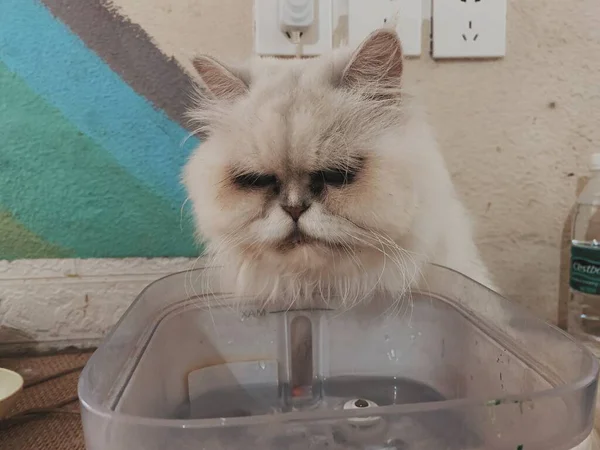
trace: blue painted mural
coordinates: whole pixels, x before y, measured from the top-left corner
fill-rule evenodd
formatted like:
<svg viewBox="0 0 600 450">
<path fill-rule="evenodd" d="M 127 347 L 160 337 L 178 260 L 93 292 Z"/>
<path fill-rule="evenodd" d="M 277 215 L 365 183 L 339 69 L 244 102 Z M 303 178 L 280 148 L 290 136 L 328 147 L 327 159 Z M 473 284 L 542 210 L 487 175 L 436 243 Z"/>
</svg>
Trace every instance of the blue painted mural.
<svg viewBox="0 0 600 450">
<path fill-rule="evenodd" d="M 181 118 L 182 100 L 192 83 L 177 65 L 153 48 L 135 57 L 151 59 L 143 63 L 113 57 L 107 61 L 97 38 L 87 33 L 85 10 L 71 17 L 67 5 L 58 1 L 4 0 L 0 4 L 0 175 L 0 259 L 54 257 L 194 256 L 200 252 L 193 239 L 193 226 L 189 212 L 184 208 L 185 194 L 180 182 L 181 169 L 198 140 L 190 134 Z M 143 32 L 127 29 L 134 26 L 103 10 L 100 16 L 106 19 L 105 30 L 118 29 L 120 42 L 112 42 L 109 36 L 102 45 L 122 45 L 124 50 L 139 46 L 149 49 L 151 44 Z M 160 74 L 157 87 L 149 87 L 144 77 L 156 77 L 155 73 L 134 73 L 136 68 L 152 66 Z M 172 81 L 162 94 L 160 84 L 167 77 Z M 100 6 L 83 3 L 78 8 L 91 10 Z M 165 98 L 174 88 L 181 92 L 174 98 Z"/>
</svg>

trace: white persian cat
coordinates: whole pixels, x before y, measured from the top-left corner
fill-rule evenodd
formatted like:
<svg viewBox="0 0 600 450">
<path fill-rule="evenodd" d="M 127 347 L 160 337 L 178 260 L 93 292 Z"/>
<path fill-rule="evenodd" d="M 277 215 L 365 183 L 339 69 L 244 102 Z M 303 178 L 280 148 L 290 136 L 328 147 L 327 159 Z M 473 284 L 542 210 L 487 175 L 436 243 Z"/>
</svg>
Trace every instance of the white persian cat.
<svg viewBox="0 0 600 450">
<path fill-rule="evenodd" d="M 210 57 L 200 57 L 193 62 L 202 80 L 198 105 L 189 115 L 207 136 L 185 167 L 184 182 L 193 205 L 197 228 L 216 264 L 223 266 L 222 282 L 239 293 L 289 305 L 318 296 L 340 299 L 348 307 L 379 290 L 401 295 L 427 277 L 425 262 L 433 262 L 450 267 L 488 285 L 488 275 L 473 241 L 470 220 L 462 206 L 430 128 L 402 84 L 403 60 L 400 40 L 392 30 L 375 31 L 354 52 L 339 50 L 320 58 L 299 60 L 255 59 L 243 68 L 230 69 Z"/>
</svg>

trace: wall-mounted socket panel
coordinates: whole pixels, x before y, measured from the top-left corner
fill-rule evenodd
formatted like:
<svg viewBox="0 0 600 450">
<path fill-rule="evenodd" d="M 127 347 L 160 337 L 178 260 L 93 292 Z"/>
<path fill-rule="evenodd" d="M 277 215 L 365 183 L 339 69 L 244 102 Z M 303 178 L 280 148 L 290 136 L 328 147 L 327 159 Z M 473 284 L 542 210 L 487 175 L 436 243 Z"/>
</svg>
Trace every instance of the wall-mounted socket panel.
<svg viewBox="0 0 600 450">
<path fill-rule="evenodd" d="M 279 20 L 279 0 L 254 0 L 254 49 L 256 54 L 266 56 L 295 56 L 297 47 L 281 30 Z M 315 22 L 303 38 L 302 52 L 304 56 L 316 56 L 324 53 L 332 49 L 333 33 L 332 0 L 315 0 Z"/>
<path fill-rule="evenodd" d="M 433 0 L 432 9 L 432 56 L 437 59 L 452 58 L 497 58 L 505 56 L 506 50 L 507 0 Z"/>
<path fill-rule="evenodd" d="M 404 54 L 408 56 L 419 56 L 422 52 L 422 19 L 423 0 L 348 0 L 348 44 L 352 47 L 359 45 L 361 41 L 373 31 L 386 26 L 395 28 L 401 38 Z"/>
<path fill-rule="evenodd" d="M 327 52 L 335 46 L 346 45 L 355 47 L 369 34 L 376 29 L 387 26 L 395 28 L 400 36 L 406 56 L 419 56 L 422 52 L 422 26 L 425 15 L 431 10 L 432 56 L 436 59 L 479 58 L 498 58 L 506 55 L 507 0 L 315 0 L 316 22 L 303 38 L 303 56 L 316 56 Z M 296 56 L 297 46 L 281 30 L 279 22 L 279 0 L 254 0 L 254 44 L 256 54 L 268 56 Z"/>
</svg>

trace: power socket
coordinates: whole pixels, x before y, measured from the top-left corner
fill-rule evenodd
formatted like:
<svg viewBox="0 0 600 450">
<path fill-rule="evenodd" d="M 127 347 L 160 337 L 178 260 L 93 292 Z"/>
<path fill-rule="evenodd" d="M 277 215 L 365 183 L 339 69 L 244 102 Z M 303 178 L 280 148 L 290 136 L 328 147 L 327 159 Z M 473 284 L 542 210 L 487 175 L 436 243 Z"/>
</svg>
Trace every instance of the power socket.
<svg viewBox="0 0 600 450">
<path fill-rule="evenodd" d="M 454 58 L 497 58 L 505 56 L 506 48 L 507 0 L 433 0 L 432 9 L 432 56 L 437 59 Z"/>
<path fill-rule="evenodd" d="M 423 0 L 348 0 L 348 44 L 352 47 L 359 45 L 369 34 L 379 28 L 386 27 L 395 28 L 402 42 L 403 52 L 406 56 L 419 56 L 422 52 L 422 25 L 423 19 L 422 14 Z"/>
</svg>

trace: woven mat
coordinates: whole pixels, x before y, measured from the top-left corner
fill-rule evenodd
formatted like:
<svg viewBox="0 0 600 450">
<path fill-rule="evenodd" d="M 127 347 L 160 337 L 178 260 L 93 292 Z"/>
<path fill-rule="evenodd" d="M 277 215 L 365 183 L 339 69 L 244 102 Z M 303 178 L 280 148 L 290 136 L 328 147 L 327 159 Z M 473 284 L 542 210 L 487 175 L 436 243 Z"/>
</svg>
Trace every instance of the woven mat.
<svg viewBox="0 0 600 450">
<path fill-rule="evenodd" d="M 77 381 L 83 366 L 91 355 L 90 353 L 38 357 L 0 359 L 0 367 L 11 369 L 21 374 L 25 380 L 25 389 L 10 416 L 16 419 L 0 422 L 0 450 L 85 450 L 77 397 Z M 24 417 L 23 412 L 37 412 Z"/>
</svg>

